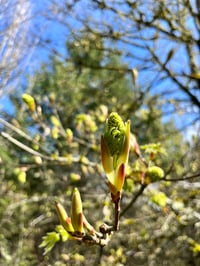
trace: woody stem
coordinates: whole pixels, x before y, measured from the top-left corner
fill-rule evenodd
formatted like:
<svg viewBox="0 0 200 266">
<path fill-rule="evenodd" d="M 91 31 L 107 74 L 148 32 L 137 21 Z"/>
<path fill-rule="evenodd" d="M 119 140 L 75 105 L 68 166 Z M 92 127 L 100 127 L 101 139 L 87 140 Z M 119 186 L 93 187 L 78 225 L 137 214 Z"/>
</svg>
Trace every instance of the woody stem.
<svg viewBox="0 0 200 266">
<path fill-rule="evenodd" d="M 115 206 L 115 218 L 114 222 L 113 231 L 118 231 L 119 229 L 119 225 L 120 211 L 120 204 L 121 196 L 119 196 L 119 198 L 114 202 Z"/>
</svg>

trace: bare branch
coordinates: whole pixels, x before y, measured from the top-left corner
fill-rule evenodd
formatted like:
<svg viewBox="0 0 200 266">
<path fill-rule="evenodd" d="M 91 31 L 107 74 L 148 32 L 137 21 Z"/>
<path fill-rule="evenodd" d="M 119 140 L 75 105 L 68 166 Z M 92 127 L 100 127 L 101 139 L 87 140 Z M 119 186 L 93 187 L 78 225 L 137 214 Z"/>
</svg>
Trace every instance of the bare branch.
<svg viewBox="0 0 200 266">
<path fill-rule="evenodd" d="M 71 160 L 78 163 L 81 162 L 84 164 L 92 166 L 96 166 L 96 163 L 90 161 L 88 162 L 82 162 L 81 159 L 82 156 L 80 155 L 76 157 L 75 156 L 69 159 L 65 157 L 59 157 L 59 156 L 55 158 L 50 156 L 48 156 L 36 151 L 24 144 L 19 141 L 11 136 L 7 133 L 5 132 L 1 132 L 1 135 L 9 141 L 23 150 L 35 156 L 38 156 L 46 160 L 51 161 L 57 161 L 61 163 L 67 163 Z"/>
<path fill-rule="evenodd" d="M 120 217 L 124 216 L 124 215 L 132 206 L 136 201 L 141 194 L 142 196 L 142 194 L 144 191 L 146 187 L 146 184 L 141 184 L 140 188 L 136 194 L 134 196 L 127 206 L 122 210 Z"/>
<path fill-rule="evenodd" d="M 193 179 L 197 177 L 200 177 L 200 172 L 196 172 L 198 173 L 189 176 L 185 176 L 178 178 L 168 178 L 166 177 L 161 180 L 168 181 L 173 181 L 171 182 L 182 181 L 189 180 Z"/>
</svg>

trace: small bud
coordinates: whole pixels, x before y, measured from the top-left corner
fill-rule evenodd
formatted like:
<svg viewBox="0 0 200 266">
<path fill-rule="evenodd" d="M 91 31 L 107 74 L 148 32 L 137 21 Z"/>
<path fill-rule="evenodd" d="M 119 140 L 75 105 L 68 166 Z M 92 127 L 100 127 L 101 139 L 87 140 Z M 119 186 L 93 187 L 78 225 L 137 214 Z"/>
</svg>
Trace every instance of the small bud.
<svg viewBox="0 0 200 266">
<path fill-rule="evenodd" d="M 53 125 L 53 126 L 58 127 L 60 127 L 60 122 L 58 118 L 54 115 L 53 114 L 50 118 L 51 122 Z"/>
<path fill-rule="evenodd" d="M 67 128 L 66 131 L 66 136 L 68 143 L 71 143 L 73 139 L 73 131 L 69 128 Z"/>
<path fill-rule="evenodd" d="M 74 231 L 71 221 L 70 217 L 68 217 L 67 213 L 64 208 L 60 203 L 56 202 L 55 203 L 55 204 L 57 212 L 60 222 L 66 231 L 70 233 L 74 232 Z"/>
<path fill-rule="evenodd" d="M 54 104 L 56 99 L 56 97 L 55 93 L 51 92 L 53 93 L 50 93 L 49 98 L 50 103 Z"/>
<path fill-rule="evenodd" d="M 159 180 L 160 179 L 164 177 L 164 172 L 160 167 L 154 166 L 152 166 L 148 168 L 146 173 L 145 174 L 145 179 L 146 177 L 149 178 L 150 182 L 154 182 Z"/>
<path fill-rule="evenodd" d="M 36 108 L 36 104 L 34 99 L 31 95 L 24 93 L 22 96 L 23 101 L 28 105 L 30 111 L 33 112 L 34 112 Z"/>
<path fill-rule="evenodd" d="M 131 72 L 132 76 L 133 85 L 136 86 L 136 82 L 138 77 L 138 70 L 135 68 L 133 68 Z"/>
<path fill-rule="evenodd" d="M 130 140 L 130 150 L 134 152 L 138 157 L 141 157 L 141 153 L 139 145 L 137 142 L 136 137 L 132 134 L 131 133 Z"/>
<path fill-rule="evenodd" d="M 73 227 L 76 233 L 84 234 L 83 223 L 83 217 L 82 202 L 80 194 L 78 189 L 76 188 L 74 188 L 72 200 L 71 213 L 71 219 Z"/>
</svg>

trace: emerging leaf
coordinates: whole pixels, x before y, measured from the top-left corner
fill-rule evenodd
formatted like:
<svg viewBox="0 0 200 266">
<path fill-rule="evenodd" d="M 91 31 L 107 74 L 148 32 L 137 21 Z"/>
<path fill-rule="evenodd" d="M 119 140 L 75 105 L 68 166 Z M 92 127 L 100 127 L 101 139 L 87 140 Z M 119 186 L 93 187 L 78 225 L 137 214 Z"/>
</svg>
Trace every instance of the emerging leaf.
<svg viewBox="0 0 200 266">
<path fill-rule="evenodd" d="M 111 156 L 118 156 L 121 152 L 124 144 L 125 138 L 125 129 L 126 129 L 123 121 L 119 115 L 117 113 L 113 112 L 112 112 L 109 117 L 106 123 L 106 126 L 104 136 L 105 141 L 109 149 Z"/>
<path fill-rule="evenodd" d="M 54 232 L 50 232 L 46 234 L 42 239 L 43 239 L 42 242 L 39 246 L 40 248 L 44 248 L 44 255 L 45 255 L 52 250 L 54 246 L 60 239 L 60 235 L 58 233 Z"/>
</svg>

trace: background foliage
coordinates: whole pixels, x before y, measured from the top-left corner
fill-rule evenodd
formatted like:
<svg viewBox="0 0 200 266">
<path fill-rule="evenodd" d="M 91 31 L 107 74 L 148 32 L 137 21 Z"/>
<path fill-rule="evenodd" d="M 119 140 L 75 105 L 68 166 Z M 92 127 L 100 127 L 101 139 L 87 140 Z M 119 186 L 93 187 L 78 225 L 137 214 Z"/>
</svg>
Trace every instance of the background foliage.
<svg viewBox="0 0 200 266">
<path fill-rule="evenodd" d="M 9 96 L 9 108 L 2 108 L 0 120 L 1 125 L 0 152 L 0 183 L 0 265 L 45 265 L 131 265 L 200 265 L 200 216 L 199 179 L 200 173 L 199 154 L 200 144 L 199 127 L 199 65 L 200 35 L 199 6 L 198 1 L 161 1 L 72 1 L 46 1 L 47 6 L 32 5 L 32 23 L 29 27 L 29 36 L 23 51 L 32 51 L 30 44 L 34 45 L 36 60 L 39 53 L 43 55 L 34 70 L 24 74 L 24 68 L 17 68 L 17 75 L 1 76 L 6 83 L 1 87 L 5 94 Z M 102 250 L 97 246 L 78 245 L 76 241 L 68 240 L 64 242 L 60 240 L 50 252 L 44 255 L 44 249 L 39 247 L 45 234 L 56 230 L 58 223 L 53 200 L 58 199 L 68 210 L 70 208 L 71 196 L 74 187 L 79 187 L 83 200 L 84 212 L 92 224 L 97 228 L 103 221 L 112 222 L 112 205 L 100 159 L 100 137 L 103 132 L 106 119 L 110 111 L 117 111 L 124 120 L 131 119 L 131 131 L 136 137 L 146 160 L 163 168 L 166 174 L 163 180 L 149 185 L 143 190 L 136 171 L 140 165 L 136 155 L 131 151 L 129 163 L 130 168 L 123 192 L 120 231 L 113 235 L 111 242 Z M 29 94 L 36 100 L 36 108 L 33 113 L 21 97 L 24 92 Z M 14 64 L 8 63 L 8 72 L 15 71 L 19 56 L 18 47 L 8 52 L 17 52 Z M 15 90 L 9 90 L 5 84 L 15 84 L 14 79 L 18 85 Z M 47 31 L 37 31 L 42 22 L 46 25 Z M 2 36 L 9 39 L 9 30 L 2 31 Z M 132 75 L 133 69 L 138 71 L 138 77 Z M 61 49 L 58 44 L 62 40 L 64 44 Z M 38 44 L 28 41 L 39 39 Z M 26 7 L 32 2 L 24 1 Z M 51 25 L 52 33 L 47 32 Z M 16 8 L 19 1 L 14 1 Z M 11 16 L 9 12 L 4 15 Z M 14 111 L 10 112 L 11 106 Z"/>
</svg>

